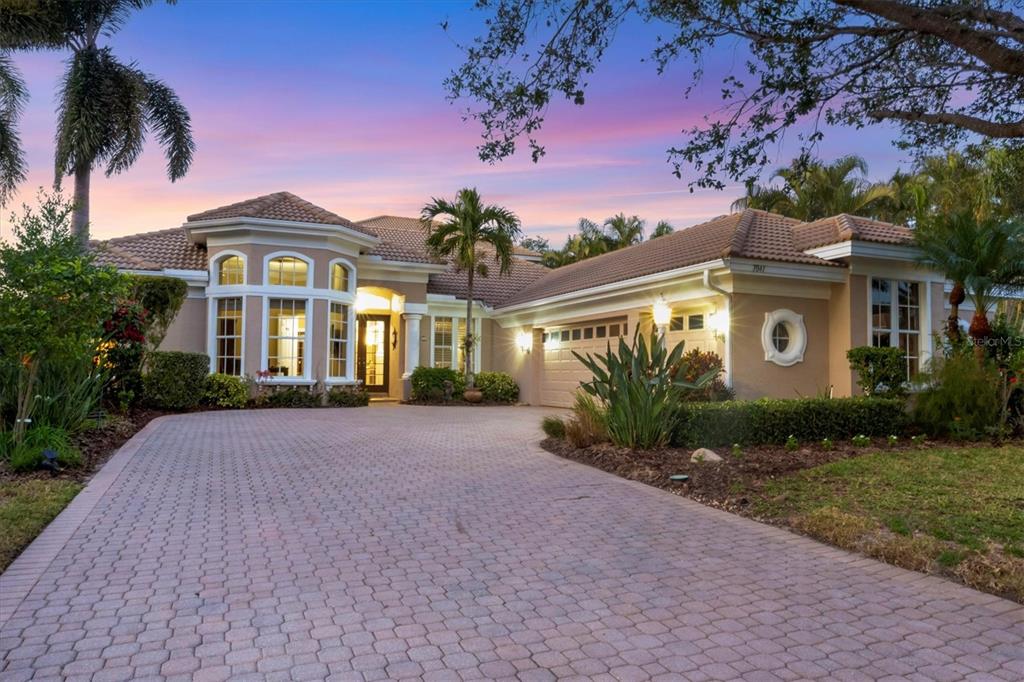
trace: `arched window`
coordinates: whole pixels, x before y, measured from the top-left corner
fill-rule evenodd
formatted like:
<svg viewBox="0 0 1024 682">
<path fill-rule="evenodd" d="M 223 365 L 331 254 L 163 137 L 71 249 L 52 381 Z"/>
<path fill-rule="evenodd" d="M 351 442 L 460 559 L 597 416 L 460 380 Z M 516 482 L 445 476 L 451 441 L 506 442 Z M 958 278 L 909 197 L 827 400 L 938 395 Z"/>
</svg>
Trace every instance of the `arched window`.
<svg viewBox="0 0 1024 682">
<path fill-rule="evenodd" d="M 349 269 L 341 263 L 333 263 L 331 267 L 331 274 L 330 289 L 341 292 L 348 292 L 350 285 L 349 281 L 350 275 Z"/>
<path fill-rule="evenodd" d="M 229 255 L 218 260 L 218 285 L 231 285 L 244 284 L 245 280 L 245 262 L 240 256 L 234 255 Z"/>
<path fill-rule="evenodd" d="M 280 256 L 268 261 L 268 285 L 304 287 L 308 285 L 308 273 L 309 267 L 307 262 L 299 258 L 291 256 Z"/>
</svg>

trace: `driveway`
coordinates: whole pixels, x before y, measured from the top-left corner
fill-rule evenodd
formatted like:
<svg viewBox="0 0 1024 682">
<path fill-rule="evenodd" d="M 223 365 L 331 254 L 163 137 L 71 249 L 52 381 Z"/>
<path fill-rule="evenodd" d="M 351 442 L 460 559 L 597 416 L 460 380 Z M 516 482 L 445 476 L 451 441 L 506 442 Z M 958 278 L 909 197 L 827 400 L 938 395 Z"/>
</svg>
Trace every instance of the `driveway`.
<svg viewBox="0 0 1024 682">
<path fill-rule="evenodd" d="M 351 410 L 272 410 L 175 416 L 155 421 L 126 446 L 0 580 L 3 597 L 0 677 L 7 682 L 23 679 L 399 679 L 750 679 L 1024 679 L 1024 609 L 1010 602 L 844 552 L 550 455 L 537 448 L 541 410 L 526 408 L 438 408 L 391 406 Z"/>
</svg>

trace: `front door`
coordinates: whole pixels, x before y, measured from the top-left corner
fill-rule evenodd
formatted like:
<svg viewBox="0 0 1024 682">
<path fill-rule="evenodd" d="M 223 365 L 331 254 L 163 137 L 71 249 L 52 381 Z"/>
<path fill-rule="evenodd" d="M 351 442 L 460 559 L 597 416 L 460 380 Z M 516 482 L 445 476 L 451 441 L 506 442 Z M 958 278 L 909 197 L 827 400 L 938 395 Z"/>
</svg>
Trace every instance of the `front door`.
<svg viewBox="0 0 1024 682">
<path fill-rule="evenodd" d="M 365 315 L 358 318 L 357 378 L 362 381 L 367 391 L 377 393 L 387 393 L 389 389 L 389 354 L 388 343 L 390 335 L 390 317 L 381 315 Z"/>
</svg>

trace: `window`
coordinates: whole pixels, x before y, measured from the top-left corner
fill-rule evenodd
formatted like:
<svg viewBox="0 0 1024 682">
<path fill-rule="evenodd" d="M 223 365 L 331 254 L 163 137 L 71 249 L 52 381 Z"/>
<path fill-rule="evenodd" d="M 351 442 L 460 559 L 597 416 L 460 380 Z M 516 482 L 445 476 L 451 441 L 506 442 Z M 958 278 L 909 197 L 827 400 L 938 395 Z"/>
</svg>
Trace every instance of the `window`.
<svg viewBox="0 0 1024 682">
<path fill-rule="evenodd" d="M 270 260 L 268 266 L 268 284 L 280 286 L 307 286 L 308 272 L 308 263 L 300 258 L 289 256 L 282 256 Z"/>
<path fill-rule="evenodd" d="M 620 328 L 618 324 L 613 324 L 609 326 L 609 336 L 615 337 L 619 336 L 619 328 Z"/>
<path fill-rule="evenodd" d="M 244 267 L 244 261 L 241 257 L 232 255 L 222 258 L 218 264 L 218 285 L 233 285 L 244 284 L 245 278 Z"/>
<path fill-rule="evenodd" d="M 578 328 L 574 328 L 572 331 L 571 339 L 575 341 L 581 339 L 582 335 L 582 329 Z"/>
<path fill-rule="evenodd" d="M 685 320 L 684 316 L 680 315 L 673 315 L 670 320 L 669 331 L 684 331 L 685 327 Z"/>
<path fill-rule="evenodd" d="M 871 304 L 872 344 L 876 347 L 899 347 L 903 353 L 908 381 L 919 370 L 920 350 L 920 287 L 918 283 L 898 280 L 872 279 L 871 288 Z"/>
<path fill-rule="evenodd" d="M 789 345 L 790 339 L 789 330 L 784 322 L 778 322 L 775 326 L 772 332 L 772 344 L 778 353 L 785 353 Z"/>
<path fill-rule="evenodd" d="M 583 337 L 586 341 L 592 339 L 594 335 L 594 331 L 593 327 L 588 327 L 583 330 Z"/>
<path fill-rule="evenodd" d="M 692 331 L 703 330 L 705 320 L 703 314 L 690 314 L 687 319 L 688 328 Z"/>
<path fill-rule="evenodd" d="M 449 317 L 434 317 L 434 367 L 441 368 L 451 368 L 453 356 L 452 352 L 453 342 L 453 318 Z"/>
<path fill-rule="evenodd" d="M 787 309 L 779 309 L 765 314 L 765 319 L 762 329 L 761 343 L 766 356 L 764 360 L 783 367 L 788 367 L 803 361 L 807 345 L 807 330 L 802 315 Z"/>
<path fill-rule="evenodd" d="M 348 323 L 348 306 L 340 303 L 331 302 L 330 307 L 328 324 L 329 344 L 329 376 L 335 378 L 347 376 Z"/>
<path fill-rule="evenodd" d="M 569 341 L 570 339 L 570 331 L 568 330 L 562 330 L 560 333 L 560 337 L 561 341 Z"/>
<path fill-rule="evenodd" d="M 289 377 L 304 377 L 304 358 L 306 327 L 306 300 L 270 299 L 268 303 L 268 347 L 267 368 L 272 376 Z"/>
<path fill-rule="evenodd" d="M 349 269 L 340 263 L 333 263 L 331 269 L 331 289 L 336 291 L 345 292 L 349 292 Z"/>
<path fill-rule="evenodd" d="M 606 338 L 606 327 L 602 325 L 595 328 L 596 338 Z"/>
<path fill-rule="evenodd" d="M 240 377 L 242 373 L 242 353 L 243 335 L 242 298 L 217 298 L 215 337 L 215 345 L 216 349 L 215 366 L 216 372 Z"/>
</svg>

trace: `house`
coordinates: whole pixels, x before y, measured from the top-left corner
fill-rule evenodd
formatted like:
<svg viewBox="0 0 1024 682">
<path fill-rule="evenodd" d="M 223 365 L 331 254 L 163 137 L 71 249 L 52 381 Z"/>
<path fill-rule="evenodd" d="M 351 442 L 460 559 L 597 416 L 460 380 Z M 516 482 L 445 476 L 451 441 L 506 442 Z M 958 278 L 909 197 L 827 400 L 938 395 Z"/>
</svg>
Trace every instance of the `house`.
<svg viewBox="0 0 1024 682">
<path fill-rule="evenodd" d="M 944 277 L 917 267 L 910 229 L 846 214 L 808 223 L 749 208 L 625 249 L 553 270 L 541 266 L 532 252 L 518 250 L 510 274 L 476 278 L 473 323 L 479 342 L 474 350 L 476 369 L 508 371 L 518 380 L 524 403 L 568 406 L 580 381 L 590 377 L 572 352 L 597 352 L 616 338 L 659 327 L 668 341 L 715 352 L 723 359 L 727 381 L 741 398 L 810 396 L 831 389 L 838 396 L 857 391 L 845 351 L 868 343 L 902 348 L 910 376 L 933 351 L 933 333 L 943 327 L 947 313 Z M 92 243 L 99 261 L 131 273 L 176 276 L 188 282 L 188 296 L 161 348 L 208 353 L 211 371 L 250 376 L 269 372 L 268 383 L 305 386 L 361 384 L 380 397 L 406 397 L 411 371 L 418 366 L 460 367 L 466 316 L 466 274 L 429 255 L 419 219 L 384 216 L 353 222 L 285 191 L 190 215 L 181 227 Z"/>
</svg>

